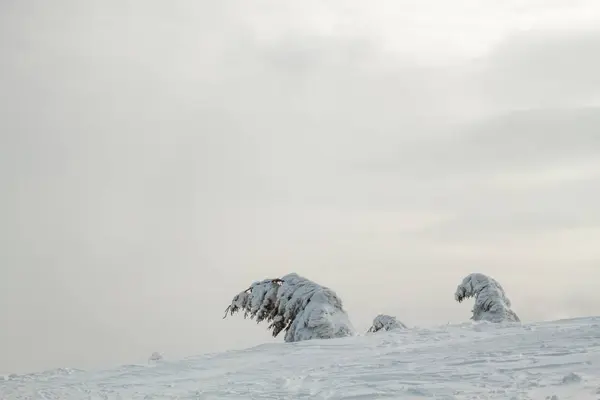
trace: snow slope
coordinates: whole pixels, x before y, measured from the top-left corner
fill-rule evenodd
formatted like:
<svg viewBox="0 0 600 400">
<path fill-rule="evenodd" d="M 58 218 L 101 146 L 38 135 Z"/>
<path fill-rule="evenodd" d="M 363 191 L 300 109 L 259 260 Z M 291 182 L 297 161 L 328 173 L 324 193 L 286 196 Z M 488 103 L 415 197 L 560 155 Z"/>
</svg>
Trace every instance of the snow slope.
<svg viewBox="0 0 600 400">
<path fill-rule="evenodd" d="M 263 345 L 245 350 L 200 356 L 178 361 L 162 361 L 147 365 L 131 365 L 104 371 L 85 371 L 62 369 L 36 374 L 7 377 L 0 381 L 0 399 L 304 399 L 424 399 L 600 399 L 600 317 L 520 325 L 498 325 L 487 323 L 469 323 L 432 329 L 408 329 L 347 338 Z"/>
</svg>

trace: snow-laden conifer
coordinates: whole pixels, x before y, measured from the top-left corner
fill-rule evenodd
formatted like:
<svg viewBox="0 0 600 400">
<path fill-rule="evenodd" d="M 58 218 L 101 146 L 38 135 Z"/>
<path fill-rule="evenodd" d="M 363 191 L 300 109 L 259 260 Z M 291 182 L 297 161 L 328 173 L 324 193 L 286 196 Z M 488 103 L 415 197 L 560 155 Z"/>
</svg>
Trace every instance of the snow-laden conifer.
<svg viewBox="0 0 600 400">
<path fill-rule="evenodd" d="M 471 319 L 475 321 L 502 322 L 518 322 L 520 321 L 515 312 L 511 310 L 511 303 L 500 284 L 496 280 L 481 273 L 472 273 L 463 279 L 462 283 L 457 288 L 455 294 L 456 301 L 461 302 L 466 299 L 472 297 L 476 298 L 472 313 Z"/>
<path fill-rule="evenodd" d="M 371 327 L 369 328 L 368 333 L 373 333 L 377 332 L 381 330 L 388 331 L 396 329 L 406 329 L 407 327 L 406 325 L 399 321 L 393 316 L 382 314 L 378 314 L 374 319 Z"/>
<path fill-rule="evenodd" d="M 236 295 L 226 310 L 225 316 L 240 312 L 244 312 L 244 318 L 254 319 L 259 323 L 264 320 L 269 323 L 268 327 L 275 338 L 281 331 L 285 331 L 285 342 L 294 342 L 303 340 L 336 338 L 353 335 L 354 330 L 344 309 L 341 300 L 334 291 L 293 273 L 279 278 L 254 282 L 249 288 Z"/>
</svg>

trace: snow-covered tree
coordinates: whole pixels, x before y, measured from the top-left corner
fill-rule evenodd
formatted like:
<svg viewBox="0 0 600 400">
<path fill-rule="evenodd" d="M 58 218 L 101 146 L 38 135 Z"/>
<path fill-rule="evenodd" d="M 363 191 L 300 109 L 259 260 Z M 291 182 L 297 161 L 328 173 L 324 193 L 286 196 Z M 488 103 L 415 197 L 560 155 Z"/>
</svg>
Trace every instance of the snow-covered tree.
<svg viewBox="0 0 600 400">
<path fill-rule="evenodd" d="M 224 318 L 237 312 L 244 312 L 244 318 L 250 317 L 259 323 L 264 320 L 270 323 L 268 327 L 275 338 L 282 330 L 286 331 L 284 341 L 289 342 L 314 339 L 325 339 L 349 336 L 354 334 L 354 330 L 344 309 L 341 300 L 334 291 L 300 276 L 295 273 L 291 273 L 279 279 L 269 279 L 255 282 L 247 289 L 236 295 L 226 310 Z"/>
<path fill-rule="evenodd" d="M 520 320 L 514 311 L 511 310 L 511 303 L 500 284 L 496 280 L 481 273 L 472 273 L 463 279 L 462 283 L 457 288 L 455 294 L 456 301 L 461 302 L 466 299 L 471 297 L 475 297 L 475 304 L 472 311 L 473 314 L 471 319 L 477 321 L 500 322 L 519 322 Z"/>
<path fill-rule="evenodd" d="M 406 329 L 407 327 L 406 325 L 399 321 L 395 317 L 383 314 L 378 314 L 374 319 L 371 327 L 369 328 L 368 333 L 373 333 L 377 332 L 381 330 L 388 331 L 396 329 Z"/>
</svg>

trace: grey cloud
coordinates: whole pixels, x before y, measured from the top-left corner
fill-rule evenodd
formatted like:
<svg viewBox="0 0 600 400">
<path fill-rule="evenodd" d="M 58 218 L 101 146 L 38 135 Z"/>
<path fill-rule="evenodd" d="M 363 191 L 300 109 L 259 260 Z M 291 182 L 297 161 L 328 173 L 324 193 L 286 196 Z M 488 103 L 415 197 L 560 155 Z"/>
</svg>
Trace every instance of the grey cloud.
<svg viewBox="0 0 600 400">
<path fill-rule="evenodd" d="M 600 108 L 591 108 L 553 109 L 543 109 L 514 112 L 484 119 L 480 121 L 457 126 L 434 143 L 426 141 L 410 143 L 396 149 L 395 162 L 388 159 L 387 166 L 402 166 L 407 175 L 451 178 L 452 174 L 475 174 L 488 173 L 498 170 L 525 168 L 541 164 L 550 164 L 575 161 L 585 158 L 595 159 L 600 152 L 600 137 L 597 133 L 597 127 L 600 122 Z M 386 161 L 373 163 L 375 169 L 378 164 L 385 170 Z"/>
<path fill-rule="evenodd" d="M 407 207 L 426 208 L 446 213 L 456 213 L 454 218 L 426 229 L 423 234 L 447 238 L 476 240 L 483 237 L 518 232 L 532 234 L 536 232 L 568 228 L 580 228 L 599 225 L 600 217 L 596 207 L 600 194 L 597 188 L 600 177 L 600 165 L 590 163 L 600 157 L 600 144 L 597 128 L 600 124 L 600 114 L 596 108 L 583 109 L 537 110 L 505 115 L 470 125 L 432 143 L 424 142 L 398 149 L 394 161 L 376 163 L 357 187 L 372 187 L 363 204 L 393 207 L 394 203 Z M 536 185 L 535 176 L 520 184 L 521 177 L 534 171 L 538 173 L 546 170 L 558 172 L 556 179 L 550 174 L 542 184 Z M 582 163 L 588 172 L 581 174 L 584 170 L 560 177 L 561 169 L 567 170 Z M 369 174 L 377 174 L 381 179 L 369 182 Z M 389 188 L 395 182 L 403 182 L 396 190 Z M 381 182 L 388 182 L 388 186 L 381 186 Z"/>
</svg>

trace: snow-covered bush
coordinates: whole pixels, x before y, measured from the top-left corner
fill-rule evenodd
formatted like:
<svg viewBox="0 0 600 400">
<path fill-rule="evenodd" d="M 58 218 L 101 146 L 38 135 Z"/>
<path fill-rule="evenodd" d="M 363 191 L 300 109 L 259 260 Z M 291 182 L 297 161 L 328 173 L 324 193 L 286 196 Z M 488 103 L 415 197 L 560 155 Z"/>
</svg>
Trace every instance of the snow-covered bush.
<svg viewBox="0 0 600 400">
<path fill-rule="evenodd" d="M 472 311 L 473 314 L 471 319 L 477 321 L 500 322 L 518 322 L 520 321 L 515 312 L 511 310 L 511 303 L 500 284 L 496 280 L 481 273 L 472 273 L 463 279 L 462 283 L 458 286 L 455 295 L 456 301 L 461 302 L 466 299 L 471 297 L 475 297 L 475 304 Z"/>
<path fill-rule="evenodd" d="M 275 338 L 284 329 L 286 333 L 284 340 L 289 343 L 303 340 L 336 338 L 353 335 L 354 330 L 343 307 L 341 300 L 333 290 L 315 283 L 292 272 L 279 279 L 269 279 L 255 282 L 247 289 L 236 295 L 226 310 L 224 318 L 237 312 L 244 312 L 244 318 L 249 317 L 259 323 L 264 320 L 270 323 L 268 327 Z"/>
<path fill-rule="evenodd" d="M 395 317 L 383 314 L 378 314 L 374 319 L 371 327 L 369 328 L 368 333 L 373 333 L 377 332 L 381 330 L 388 331 L 395 329 L 406 329 L 407 327 L 406 325 L 399 321 Z"/>
</svg>

